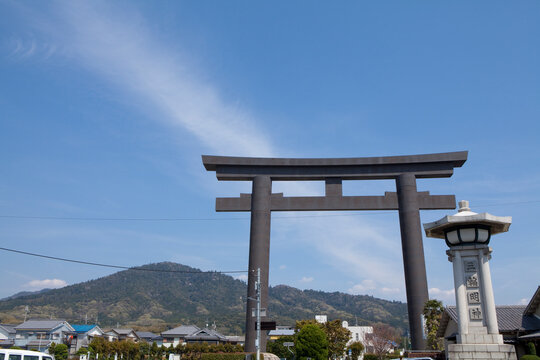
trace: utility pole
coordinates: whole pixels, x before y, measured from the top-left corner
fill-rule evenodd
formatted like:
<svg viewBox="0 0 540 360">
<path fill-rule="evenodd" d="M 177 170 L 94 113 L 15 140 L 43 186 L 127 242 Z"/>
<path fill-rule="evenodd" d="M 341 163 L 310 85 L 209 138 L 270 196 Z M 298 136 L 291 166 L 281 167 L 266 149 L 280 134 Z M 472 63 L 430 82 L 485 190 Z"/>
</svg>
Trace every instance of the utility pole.
<svg viewBox="0 0 540 360">
<path fill-rule="evenodd" d="M 256 360 L 260 360 L 260 350 L 261 338 L 260 334 L 261 328 L 261 319 L 260 315 L 261 305 L 261 293 L 260 272 L 260 268 L 258 268 L 257 271 L 257 280 L 255 284 L 256 289 L 257 309 L 257 331 L 256 336 L 257 334 L 256 343 L 257 356 Z"/>
</svg>

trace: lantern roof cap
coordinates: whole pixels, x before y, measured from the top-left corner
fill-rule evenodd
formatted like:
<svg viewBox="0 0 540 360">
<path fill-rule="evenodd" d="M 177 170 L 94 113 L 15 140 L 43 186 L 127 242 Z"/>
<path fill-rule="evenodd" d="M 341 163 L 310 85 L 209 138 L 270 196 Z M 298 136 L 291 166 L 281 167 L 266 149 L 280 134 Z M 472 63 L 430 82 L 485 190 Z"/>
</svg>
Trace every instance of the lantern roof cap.
<svg viewBox="0 0 540 360">
<path fill-rule="evenodd" d="M 468 226 L 481 225 L 488 226 L 492 235 L 508 231 L 512 220 L 511 216 L 502 217 L 492 215 L 488 213 L 483 213 L 479 214 L 471 211 L 469 207 L 469 201 L 463 200 L 459 202 L 458 214 L 448 215 L 434 222 L 423 224 L 425 232 L 427 237 L 439 238 L 444 239 L 445 237 L 445 230 L 459 226 Z"/>
</svg>

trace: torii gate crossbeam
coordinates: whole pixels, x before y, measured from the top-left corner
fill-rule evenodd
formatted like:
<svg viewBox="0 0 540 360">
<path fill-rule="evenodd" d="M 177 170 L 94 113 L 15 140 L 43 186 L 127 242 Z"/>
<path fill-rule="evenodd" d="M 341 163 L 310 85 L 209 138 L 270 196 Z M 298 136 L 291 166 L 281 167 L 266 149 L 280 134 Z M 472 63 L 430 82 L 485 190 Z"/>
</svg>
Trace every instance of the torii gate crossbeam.
<svg viewBox="0 0 540 360">
<path fill-rule="evenodd" d="M 436 178 L 452 176 L 454 167 L 461 167 L 467 159 L 467 151 L 457 152 L 403 156 L 348 158 L 300 159 L 294 158 L 254 158 L 248 157 L 202 156 L 204 166 L 209 171 L 215 171 L 218 180 L 235 181 L 252 181 L 252 194 L 242 194 L 237 198 L 216 198 L 216 211 L 251 211 L 251 217 L 248 284 L 248 299 L 255 296 L 256 269 L 261 268 L 261 307 L 268 307 L 268 278 L 271 211 L 387 210 L 398 210 L 400 222 L 410 330 L 413 350 L 421 350 L 425 348 L 421 315 L 423 307 L 428 298 L 428 291 L 419 210 L 442 209 L 455 209 L 455 195 L 431 195 L 427 192 L 417 192 L 416 178 Z M 395 179 L 397 192 L 388 192 L 383 196 L 342 196 L 342 180 L 370 180 L 374 179 Z M 325 196 L 303 197 L 285 197 L 281 194 L 271 194 L 272 181 L 308 181 L 325 180 Z M 246 335 L 245 348 L 247 352 L 255 352 L 255 324 L 251 316 L 255 303 L 248 300 L 246 315 Z M 261 349 L 265 351 L 266 343 L 261 338 Z"/>
</svg>

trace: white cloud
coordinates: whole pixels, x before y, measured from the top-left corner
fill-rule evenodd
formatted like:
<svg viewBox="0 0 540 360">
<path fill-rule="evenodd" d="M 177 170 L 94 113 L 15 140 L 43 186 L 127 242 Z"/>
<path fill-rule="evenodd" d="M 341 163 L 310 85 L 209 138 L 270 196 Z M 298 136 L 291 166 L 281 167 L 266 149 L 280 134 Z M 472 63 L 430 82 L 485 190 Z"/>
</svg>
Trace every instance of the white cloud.
<svg viewBox="0 0 540 360">
<path fill-rule="evenodd" d="M 302 277 L 300 281 L 300 282 L 305 283 L 309 283 L 313 281 L 315 279 L 312 277 Z"/>
<path fill-rule="evenodd" d="M 54 288 L 60 288 L 66 286 L 67 286 L 67 282 L 63 280 L 59 279 L 45 279 L 43 280 L 33 280 L 24 285 L 26 286 L 25 287 L 33 288 L 33 289 Z"/>
<path fill-rule="evenodd" d="M 367 291 L 376 289 L 375 283 L 373 280 L 367 279 L 365 280 L 364 280 L 360 283 L 355 285 L 348 290 L 349 293 L 357 295 L 360 294 L 365 294 L 366 292 Z"/>
<path fill-rule="evenodd" d="M 445 303 L 451 303 L 455 302 L 455 290 L 453 289 L 445 290 L 434 287 L 428 289 L 430 298 L 434 298 L 440 300 L 441 300 Z"/>
<path fill-rule="evenodd" d="M 528 305 L 528 304 L 530 301 L 530 299 L 524 298 L 522 298 L 518 303 L 518 305 Z"/>
<path fill-rule="evenodd" d="M 242 274 L 240 275 L 234 276 L 235 279 L 240 280 L 246 282 L 248 281 L 248 275 L 246 274 Z"/>
<path fill-rule="evenodd" d="M 279 268 L 281 270 L 283 270 L 287 268 L 287 266 L 285 265 L 280 265 Z"/>
<path fill-rule="evenodd" d="M 87 67 L 132 95 L 134 94 L 156 119 L 175 129 L 180 128 L 190 133 L 203 143 L 204 147 L 220 153 L 249 156 L 272 156 L 274 152 L 269 140 L 258 127 L 256 119 L 245 109 L 234 103 L 226 102 L 216 87 L 195 74 L 200 70 L 187 60 L 185 55 L 173 51 L 145 30 L 144 20 L 137 14 L 130 13 L 128 9 L 122 9 L 123 15 L 119 15 L 119 9 L 110 9 L 111 4 L 98 3 L 62 2 L 60 10 L 66 31 L 56 33 L 74 57 Z M 112 12 L 116 17 L 109 16 Z"/>
<path fill-rule="evenodd" d="M 349 289 L 351 293 L 365 293 L 369 290 L 373 295 L 382 296 L 388 296 L 388 291 L 382 293 L 382 288 L 391 289 L 403 289 L 404 283 L 401 255 L 401 247 L 398 235 L 399 225 L 394 226 L 395 234 L 388 230 L 386 223 L 381 223 L 370 217 L 369 220 L 359 217 L 318 217 L 316 218 L 305 218 L 300 221 L 293 221 L 281 224 L 280 228 L 274 230 L 275 234 L 284 239 L 296 239 L 308 247 L 313 248 L 321 255 L 319 260 L 341 272 L 348 278 L 352 278 L 355 283 L 360 279 L 368 279 L 374 283 L 364 282 Z M 401 295 L 395 298 L 403 299 L 402 292 L 396 292 L 391 295 Z"/>
</svg>

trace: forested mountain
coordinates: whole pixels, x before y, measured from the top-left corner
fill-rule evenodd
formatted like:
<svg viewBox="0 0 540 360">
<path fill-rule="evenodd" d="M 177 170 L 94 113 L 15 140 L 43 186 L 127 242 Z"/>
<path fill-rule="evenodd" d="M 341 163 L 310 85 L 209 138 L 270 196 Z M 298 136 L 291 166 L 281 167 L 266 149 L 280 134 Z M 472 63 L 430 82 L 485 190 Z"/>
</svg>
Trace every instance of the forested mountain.
<svg viewBox="0 0 540 360">
<path fill-rule="evenodd" d="M 245 312 L 246 284 L 227 275 L 216 273 L 203 273 L 196 269 L 176 263 L 164 262 L 123 271 L 101 278 L 45 292 L 0 301 L 0 323 L 20 323 L 24 316 L 24 307 L 29 306 L 29 318 L 61 318 L 73 323 L 81 323 L 87 314 L 90 323 L 96 321 L 103 327 L 120 325 L 140 329 L 160 331 L 183 324 L 194 324 L 200 326 L 215 322 L 218 329 L 225 334 L 241 334 L 244 327 Z M 384 322 L 403 329 L 407 328 L 407 316 L 406 303 L 393 302 L 362 295 L 355 296 L 337 292 L 331 293 L 309 290 L 303 290 L 281 285 L 270 288 L 269 316 L 280 325 L 293 325 L 295 320 L 311 319 L 317 314 L 326 314 L 330 320 L 337 318 L 361 325 L 376 321 Z"/>
</svg>

